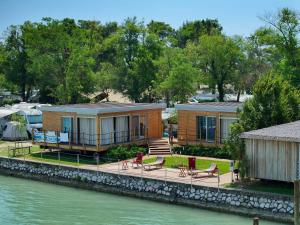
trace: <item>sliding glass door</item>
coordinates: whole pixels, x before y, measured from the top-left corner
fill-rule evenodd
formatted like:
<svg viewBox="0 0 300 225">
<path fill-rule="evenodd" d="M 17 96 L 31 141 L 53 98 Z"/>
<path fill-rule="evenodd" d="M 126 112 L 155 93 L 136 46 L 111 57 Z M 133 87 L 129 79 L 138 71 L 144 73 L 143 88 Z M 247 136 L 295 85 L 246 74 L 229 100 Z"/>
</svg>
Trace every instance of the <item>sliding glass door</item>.
<svg viewBox="0 0 300 225">
<path fill-rule="evenodd" d="M 129 137 L 128 133 L 129 131 L 128 126 L 129 128 L 128 123 L 129 123 L 128 116 L 121 116 L 119 117 L 115 117 L 115 129 L 116 139 L 116 143 L 121 143 L 128 142 Z"/>
<path fill-rule="evenodd" d="M 78 128 L 78 138 L 79 144 L 94 145 L 96 145 L 96 136 L 97 138 L 96 131 L 96 122 L 95 118 L 78 118 L 78 124 L 77 122 Z"/>
<path fill-rule="evenodd" d="M 107 145 L 115 143 L 121 143 L 128 142 L 129 140 L 129 117 L 127 116 L 121 116 L 117 117 L 113 117 L 103 118 L 101 120 L 101 125 L 100 123 L 101 130 L 100 139 L 101 145 Z"/>
<path fill-rule="evenodd" d="M 235 121 L 236 123 L 236 118 L 222 117 L 220 120 L 220 133 L 221 143 L 224 143 L 225 140 L 227 140 L 230 134 L 230 129 L 231 123 L 232 125 Z"/>
<path fill-rule="evenodd" d="M 108 117 L 110 118 L 102 118 L 101 121 L 101 125 L 100 123 L 101 129 L 101 136 L 100 141 L 101 145 L 107 145 L 113 143 L 114 143 L 114 137 L 115 139 L 114 132 L 114 118 L 112 117 Z"/>
</svg>

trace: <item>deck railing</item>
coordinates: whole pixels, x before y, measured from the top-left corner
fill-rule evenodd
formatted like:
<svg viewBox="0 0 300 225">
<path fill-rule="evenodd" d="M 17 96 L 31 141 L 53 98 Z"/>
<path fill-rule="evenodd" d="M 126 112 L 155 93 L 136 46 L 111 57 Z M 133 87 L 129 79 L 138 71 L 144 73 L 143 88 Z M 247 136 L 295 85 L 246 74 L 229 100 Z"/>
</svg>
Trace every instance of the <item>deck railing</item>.
<svg viewBox="0 0 300 225">
<path fill-rule="evenodd" d="M 70 149 L 74 146 L 81 146 L 84 148 L 88 147 L 91 148 L 99 146 L 108 146 L 112 145 L 123 144 L 138 141 L 144 141 L 148 142 L 148 133 L 146 127 L 143 131 L 136 133 L 135 129 L 124 131 L 103 133 L 99 134 L 101 135 L 82 132 L 71 132 L 51 131 L 47 130 L 41 131 L 33 131 L 32 140 L 33 143 L 40 143 L 46 146 L 50 144 L 54 144 L 58 147 L 61 145 L 68 145 Z"/>
<path fill-rule="evenodd" d="M 227 139 L 228 138 L 221 137 L 220 133 L 215 130 L 214 137 L 214 139 L 210 140 L 201 138 L 201 136 L 197 135 L 197 129 L 177 129 L 177 138 L 178 142 L 185 145 L 194 144 L 194 145 L 207 144 L 221 145 L 224 144 Z"/>
</svg>

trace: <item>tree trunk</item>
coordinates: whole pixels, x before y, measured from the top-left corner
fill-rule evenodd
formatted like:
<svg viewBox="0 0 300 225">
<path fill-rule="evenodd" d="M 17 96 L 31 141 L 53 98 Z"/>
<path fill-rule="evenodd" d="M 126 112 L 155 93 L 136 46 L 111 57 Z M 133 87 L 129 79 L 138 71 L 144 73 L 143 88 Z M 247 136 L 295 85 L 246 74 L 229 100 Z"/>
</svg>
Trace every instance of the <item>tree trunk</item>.
<svg viewBox="0 0 300 225">
<path fill-rule="evenodd" d="M 224 102 L 224 91 L 223 84 L 218 84 L 217 87 L 219 94 L 219 100 L 220 102 Z"/>
<path fill-rule="evenodd" d="M 237 102 L 241 101 L 240 100 L 240 97 L 241 91 L 240 89 L 237 94 Z"/>
</svg>

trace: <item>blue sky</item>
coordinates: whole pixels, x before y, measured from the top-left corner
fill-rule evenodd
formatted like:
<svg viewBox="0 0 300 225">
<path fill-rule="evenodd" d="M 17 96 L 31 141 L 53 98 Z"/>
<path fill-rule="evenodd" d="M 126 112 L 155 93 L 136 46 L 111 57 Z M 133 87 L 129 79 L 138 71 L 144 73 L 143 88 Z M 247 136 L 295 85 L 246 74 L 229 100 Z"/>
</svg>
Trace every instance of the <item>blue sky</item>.
<svg viewBox="0 0 300 225">
<path fill-rule="evenodd" d="M 292 8 L 300 12 L 300 0 L 0 0 L 0 33 L 2 34 L 9 25 L 14 25 L 21 24 L 27 20 L 35 22 L 40 21 L 42 17 L 50 17 L 60 19 L 67 17 L 77 19 L 98 20 L 104 23 L 110 21 L 122 22 L 125 18 L 135 16 L 140 20 L 144 20 L 147 24 L 151 19 L 165 22 L 170 24 L 175 28 L 181 26 L 183 22 L 197 19 L 214 18 L 218 19 L 227 35 L 232 35 L 236 34 L 246 36 L 250 34 L 256 29 L 265 24 L 257 18 L 267 12 L 276 12 L 279 8 L 286 7 Z"/>
</svg>

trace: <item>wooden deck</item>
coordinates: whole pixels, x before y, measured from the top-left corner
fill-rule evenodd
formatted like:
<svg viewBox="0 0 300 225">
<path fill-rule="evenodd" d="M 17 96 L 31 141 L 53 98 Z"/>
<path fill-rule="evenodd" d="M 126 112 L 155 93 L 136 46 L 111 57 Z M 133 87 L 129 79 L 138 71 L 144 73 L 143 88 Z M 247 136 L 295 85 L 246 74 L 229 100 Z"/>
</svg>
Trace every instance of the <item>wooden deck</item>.
<svg viewBox="0 0 300 225">
<path fill-rule="evenodd" d="M 114 146 L 123 145 L 128 145 L 133 144 L 140 145 L 144 145 L 148 144 L 148 141 L 145 139 L 140 139 L 142 140 L 138 140 L 122 143 L 117 143 L 105 145 L 95 146 L 97 145 L 87 145 L 71 143 L 54 143 L 36 142 L 32 142 L 32 144 L 41 146 L 55 149 L 59 149 L 73 151 L 84 151 L 101 152 L 105 151 Z"/>
</svg>

